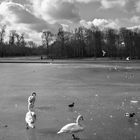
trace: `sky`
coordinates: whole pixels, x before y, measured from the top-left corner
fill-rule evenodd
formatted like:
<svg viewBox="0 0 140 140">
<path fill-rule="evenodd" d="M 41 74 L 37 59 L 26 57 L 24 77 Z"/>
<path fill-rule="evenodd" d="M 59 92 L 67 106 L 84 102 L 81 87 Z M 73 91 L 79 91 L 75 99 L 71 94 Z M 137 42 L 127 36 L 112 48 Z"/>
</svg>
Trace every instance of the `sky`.
<svg viewBox="0 0 140 140">
<path fill-rule="evenodd" d="M 140 27 L 140 0 L 0 0 L 0 26 L 6 25 L 6 30 L 7 34 L 12 30 L 16 30 L 16 32 L 25 34 L 25 38 L 27 41 L 31 40 L 41 45 L 41 34 L 43 30 L 48 30 L 54 33 L 58 32 L 58 28 L 63 27 L 67 31 L 72 31 L 76 27 L 80 26 L 84 26 L 89 29 L 92 25 L 97 26 L 102 29 L 108 27 L 116 29 L 122 27 Z"/>
</svg>

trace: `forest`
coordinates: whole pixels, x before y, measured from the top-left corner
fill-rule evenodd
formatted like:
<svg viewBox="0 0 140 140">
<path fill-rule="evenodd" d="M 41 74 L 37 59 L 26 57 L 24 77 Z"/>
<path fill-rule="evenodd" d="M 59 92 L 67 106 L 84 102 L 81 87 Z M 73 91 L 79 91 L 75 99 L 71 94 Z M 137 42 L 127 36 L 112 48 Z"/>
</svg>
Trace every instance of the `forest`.
<svg viewBox="0 0 140 140">
<path fill-rule="evenodd" d="M 12 30 L 8 36 L 9 36 L 8 41 L 5 41 L 6 27 L 6 25 L 2 25 L 0 29 L 0 57 L 17 56 L 39 56 L 37 55 L 44 56 L 44 55 L 48 58 L 54 59 L 73 58 L 83 58 L 92 57 L 96 58 L 101 57 L 108 57 L 114 59 L 118 58 L 121 59 L 127 59 L 125 58 L 134 59 L 140 59 L 140 30 L 137 28 L 133 29 L 129 29 L 125 27 L 122 27 L 118 29 L 107 28 L 103 29 L 102 30 L 97 27 L 93 26 L 89 28 L 82 27 L 78 27 L 74 29 L 74 30 L 70 32 L 66 31 L 65 32 L 63 28 L 59 28 L 57 33 L 55 34 L 48 30 L 46 30 L 42 31 L 42 35 L 40 36 L 42 41 L 42 45 L 38 45 L 32 41 L 26 41 L 25 38 L 24 33 L 20 34 L 15 31 L 17 30 Z"/>
</svg>

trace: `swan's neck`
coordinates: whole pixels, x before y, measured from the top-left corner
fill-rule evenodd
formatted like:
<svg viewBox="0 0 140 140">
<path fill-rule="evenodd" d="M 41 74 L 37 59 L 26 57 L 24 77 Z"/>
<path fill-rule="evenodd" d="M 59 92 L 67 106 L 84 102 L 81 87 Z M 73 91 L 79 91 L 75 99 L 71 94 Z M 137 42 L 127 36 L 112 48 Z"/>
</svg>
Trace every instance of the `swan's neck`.
<svg viewBox="0 0 140 140">
<path fill-rule="evenodd" d="M 80 122 L 80 118 L 77 118 L 76 123 L 77 125 L 81 125 Z"/>
</svg>

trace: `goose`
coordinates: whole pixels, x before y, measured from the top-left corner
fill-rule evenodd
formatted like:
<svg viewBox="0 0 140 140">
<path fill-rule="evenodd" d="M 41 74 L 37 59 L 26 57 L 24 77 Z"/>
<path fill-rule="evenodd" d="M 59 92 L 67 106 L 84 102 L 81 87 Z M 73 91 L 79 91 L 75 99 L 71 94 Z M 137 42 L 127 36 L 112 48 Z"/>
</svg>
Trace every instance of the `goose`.
<svg viewBox="0 0 140 140">
<path fill-rule="evenodd" d="M 35 112 L 29 110 L 26 114 L 25 119 L 26 125 L 26 129 L 29 129 L 29 127 L 34 128 L 35 128 L 36 116 Z"/>
<path fill-rule="evenodd" d="M 56 133 L 59 134 L 64 133 L 68 133 L 72 134 L 72 138 L 75 140 L 80 139 L 73 134 L 76 133 L 77 133 L 84 130 L 84 126 L 83 128 L 82 125 L 80 123 L 81 120 L 84 120 L 82 115 L 79 115 L 76 120 L 76 123 L 70 123 L 64 126 L 60 129 L 61 130 Z"/>
<path fill-rule="evenodd" d="M 125 113 L 126 118 L 127 117 L 132 118 L 137 114 L 133 112 L 134 113 Z"/>
<path fill-rule="evenodd" d="M 68 105 L 70 108 L 73 108 L 75 103 L 73 101 L 73 103 Z"/>
</svg>

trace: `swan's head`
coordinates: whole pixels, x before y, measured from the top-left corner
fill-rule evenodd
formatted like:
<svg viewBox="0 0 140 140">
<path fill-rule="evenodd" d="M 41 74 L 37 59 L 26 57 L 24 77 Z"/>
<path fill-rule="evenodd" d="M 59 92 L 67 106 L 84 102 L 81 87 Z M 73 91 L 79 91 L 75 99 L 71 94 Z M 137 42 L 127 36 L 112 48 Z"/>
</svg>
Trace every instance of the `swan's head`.
<svg viewBox="0 0 140 140">
<path fill-rule="evenodd" d="M 33 92 L 32 95 L 33 96 L 35 97 L 36 96 L 36 92 Z"/>
</svg>

